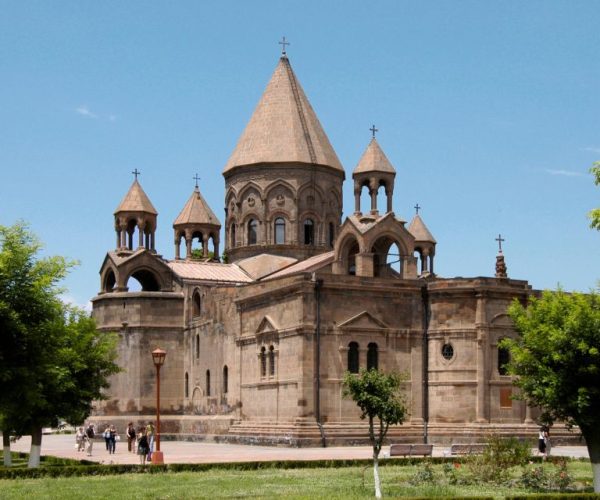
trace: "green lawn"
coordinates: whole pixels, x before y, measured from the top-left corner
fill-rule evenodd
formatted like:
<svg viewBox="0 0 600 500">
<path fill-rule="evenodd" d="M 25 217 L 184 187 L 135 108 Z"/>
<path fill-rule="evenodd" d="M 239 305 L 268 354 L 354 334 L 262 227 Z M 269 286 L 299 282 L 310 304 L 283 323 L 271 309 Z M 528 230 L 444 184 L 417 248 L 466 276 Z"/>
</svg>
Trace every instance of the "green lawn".
<svg viewBox="0 0 600 500">
<path fill-rule="evenodd" d="M 62 500 L 86 498 L 161 498 L 168 499 L 191 498 L 308 498 L 344 499 L 370 498 L 374 496 L 372 468 L 345 467 L 341 468 L 300 469 L 273 469 L 246 471 L 215 469 L 204 472 L 187 473 L 128 474 L 115 476 L 0 480 L 0 498 L 5 499 L 58 499 Z M 423 466 L 393 466 L 380 467 L 384 497 L 437 496 L 491 496 L 499 498 L 529 491 L 514 485 L 449 485 L 443 473 L 441 464 L 433 466 L 434 482 L 411 485 L 410 480 L 423 471 Z M 568 466 L 568 471 L 580 488 L 591 490 L 592 474 L 589 462 L 572 461 Z M 544 470 L 551 474 L 554 469 L 552 465 L 546 463 Z M 457 471 L 459 477 L 463 474 L 462 466 Z"/>
</svg>

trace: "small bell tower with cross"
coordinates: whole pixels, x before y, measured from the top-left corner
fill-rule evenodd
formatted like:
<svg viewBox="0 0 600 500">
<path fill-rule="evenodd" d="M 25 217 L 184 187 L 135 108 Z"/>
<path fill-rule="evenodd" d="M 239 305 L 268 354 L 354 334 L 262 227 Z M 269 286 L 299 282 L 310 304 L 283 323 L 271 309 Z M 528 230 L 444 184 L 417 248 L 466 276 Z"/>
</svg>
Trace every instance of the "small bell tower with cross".
<svg viewBox="0 0 600 500">
<path fill-rule="evenodd" d="M 497 241 L 499 245 L 499 249 L 496 258 L 496 262 L 495 271 L 496 269 L 495 277 L 498 278 L 503 278 L 503 279 L 507 278 L 507 269 L 502 250 L 502 243 L 506 240 L 499 234 L 495 241 Z"/>
<path fill-rule="evenodd" d="M 140 248 L 145 248 L 155 252 L 155 233 L 157 225 L 157 218 L 158 214 L 151 202 L 139 183 L 138 177 L 141 173 L 137 168 L 131 172 L 134 176 L 134 182 L 114 213 L 115 227 L 117 242 L 117 252 L 122 253 L 130 253 Z"/>
</svg>

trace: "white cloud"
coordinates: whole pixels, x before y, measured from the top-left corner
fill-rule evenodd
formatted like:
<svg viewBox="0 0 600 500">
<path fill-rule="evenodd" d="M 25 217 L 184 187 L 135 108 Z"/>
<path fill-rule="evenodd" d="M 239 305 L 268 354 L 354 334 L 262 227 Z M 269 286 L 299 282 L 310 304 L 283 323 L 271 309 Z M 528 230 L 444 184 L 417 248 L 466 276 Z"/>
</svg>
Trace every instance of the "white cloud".
<svg viewBox="0 0 600 500">
<path fill-rule="evenodd" d="M 585 147 L 580 149 L 583 151 L 592 152 L 598 154 L 600 154 L 600 147 Z"/>
<path fill-rule="evenodd" d="M 90 118 L 98 118 L 98 116 L 94 113 L 85 105 L 81 105 L 75 109 L 76 113 L 80 114 L 82 116 Z"/>
<path fill-rule="evenodd" d="M 552 175 L 568 176 L 570 177 L 581 176 L 585 175 L 580 172 L 564 170 L 546 169 L 546 172 Z"/>
<path fill-rule="evenodd" d="M 117 116 L 113 114 L 111 114 L 108 116 L 108 120 L 112 122 L 116 121 L 117 120 Z"/>
<path fill-rule="evenodd" d="M 60 298 L 63 303 L 75 306 L 85 310 L 86 312 L 91 313 L 92 309 L 92 305 L 91 301 L 87 301 L 87 302 L 83 304 L 78 302 L 75 298 L 67 294 L 62 294 L 61 293 Z"/>
</svg>

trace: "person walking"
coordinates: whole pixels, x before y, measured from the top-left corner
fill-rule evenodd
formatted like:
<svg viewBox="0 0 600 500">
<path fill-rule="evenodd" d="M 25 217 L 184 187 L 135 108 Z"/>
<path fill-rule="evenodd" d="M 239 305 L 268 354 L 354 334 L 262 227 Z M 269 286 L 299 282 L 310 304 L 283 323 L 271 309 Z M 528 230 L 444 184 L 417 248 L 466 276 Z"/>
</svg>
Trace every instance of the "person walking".
<svg viewBox="0 0 600 500">
<path fill-rule="evenodd" d="M 85 436 L 84 429 L 83 427 L 79 427 L 76 433 L 75 439 L 76 441 L 76 447 L 78 452 L 83 451 L 85 448 Z"/>
<path fill-rule="evenodd" d="M 546 456 L 546 428 L 545 426 L 541 426 L 539 430 L 538 437 L 538 450 L 541 455 L 545 458 Z"/>
<path fill-rule="evenodd" d="M 147 429 L 143 426 L 138 429 L 138 448 L 137 452 L 139 456 L 141 466 L 146 464 L 147 457 L 149 454 L 149 447 L 147 433 Z"/>
<path fill-rule="evenodd" d="M 146 427 L 146 434 L 148 442 L 148 453 L 147 460 L 151 462 L 151 457 L 154 450 L 154 444 L 155 436 L 154 427 L 152 423 L 153 422 L 148 422 L 147 426 Z"/>
<path fill-rule="evenodd" d="M 93 441 L 95 437 L 95 431 L 94 427 L 92 423 L 89 423 L 88 427 L 86 429 L 85 434 L 86 432 L 87 456 L 92 456 Z"/>
<path fill-rule="evenodd" d="M 114 425 L 111 425 L 109 429 L 109 454 L 114 454 L 116 450 L 116 447 L 117 433 Z"/>
<path fill-rule="evenodd" d="M 136 437 L 137 439 L 136 431 L 134 427 L 132 422 L 128 422 L 128 427 L 126 433 L 127 434 L 128 452 L 130 452 L 137 453 L 136 444 Z"/>
<path fill-rule="evenodd" d="M 110 454 L 110 428 L 108 425 L 103 432 L 103 437 L 105 441 L 106 449 Z"/>
</svg>

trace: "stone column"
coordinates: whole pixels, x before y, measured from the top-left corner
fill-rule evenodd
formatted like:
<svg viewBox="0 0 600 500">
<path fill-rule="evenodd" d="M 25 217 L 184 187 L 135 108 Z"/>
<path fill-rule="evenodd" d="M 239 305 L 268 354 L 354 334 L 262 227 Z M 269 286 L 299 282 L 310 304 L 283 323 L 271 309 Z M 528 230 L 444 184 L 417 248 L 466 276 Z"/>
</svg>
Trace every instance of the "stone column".
<svg viewBox="0 0 600 500">
<path fill-rule="evenodd" d="M 421 272 L 422 274 L 428 272 L 428 266 L 429 250 L 426 248 L 422 250 L 421 257 Z"/>
<path fill-rule="evenodd" d="M 355 214 L 359 214 L 361 212 L 360 205 L 360 196 L 361 190 L 359 190 L 355 189 L 354 192 L 355 204 L 355 208 L 354 212 Z"/>
<path fill-rule="evenodd" d="M 208 234 L 204 233 L 203 236 L 202 248 L 203 252 L 202 253 L 204 258 L 207 258 L 208 256 L 208 245 L 209 239 Z"/>
<path fill-rule="evenodd" d="M 489 401 L 488 372 L 488 331 L 486 313 L 485 309 L 486 301 L 484 293 L 478 293 L 475 317 L 475 323 L 477 339 L 476 374 L 477 390 L 476 413 L 476 422 L 485 423 L 489 421 L 488 409 Z"/>
<path fill-rule="evenodd" d="M 387 205 L 387 212 L 385 213 L 393 212 L 392 201 L 393 190 L 389 189 L 390 190 L 386 189 Z"/>
<path fill-rule="evenodd" d="M 138 248 L 143 247 L 144 247 L 144 234 L 145 222 L 141 221 L 139 221 L 137 225 L 139 233 L 138 238 Z"/>
<path fill-rule="evenodd" d="M 186 243 L 186 259 L 190 259 L 192 256 L 192 238 L 186 233 L 185 239 Z"/>
<path fill-rule="evenodd" d="M 371 201 L 371 213 L 374 214 L 378 212 L 377 203 L 377 195 L 378 191 L 377 186 L 374 180 L 373 179 L 370 183 L 369 188 L 369 193 Z"/>
<path fill-rule="evenodd" d="M 374 277 L 374 272 L 373 253 L 359 253 L 355 255 L 356 275 L 361 276 Z"/>
<path fill-rule="evenodd" d="M 220 261 L 219 244 L 219 239 L 218 234 L 217 232 L 217 236 L 213 236 L 214 257 L 215 260 Z"/>
<path fill-rule="evenodd" d="M 177 235 L 174 242 L 175 246 L 175 258 L 176 260 L 180 260 L 180 237 L 181 236 Z"/>
</svg>

